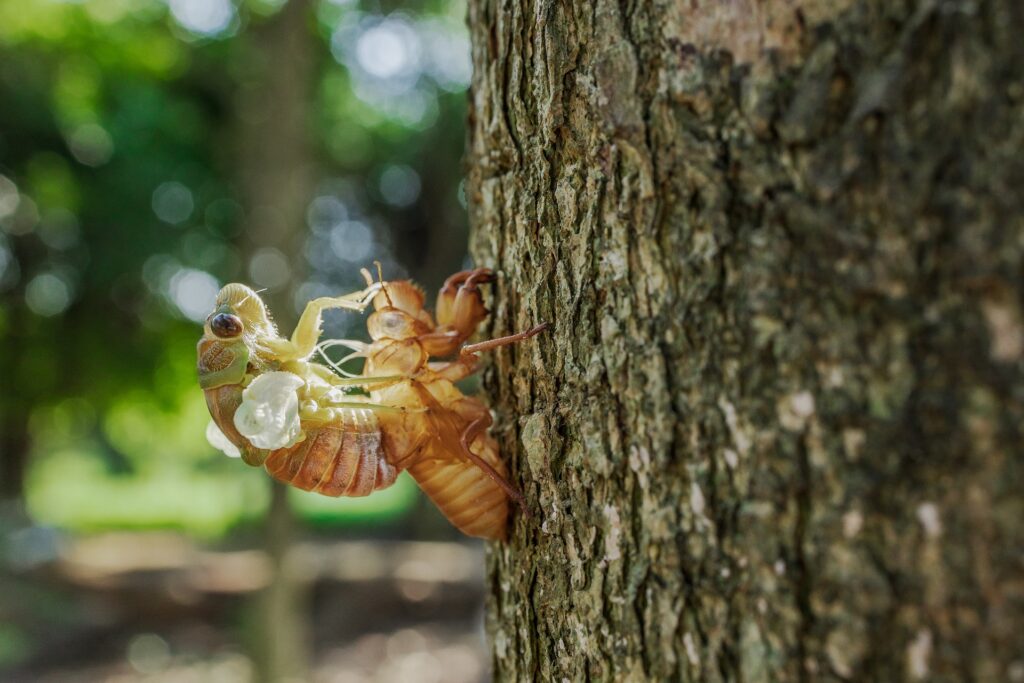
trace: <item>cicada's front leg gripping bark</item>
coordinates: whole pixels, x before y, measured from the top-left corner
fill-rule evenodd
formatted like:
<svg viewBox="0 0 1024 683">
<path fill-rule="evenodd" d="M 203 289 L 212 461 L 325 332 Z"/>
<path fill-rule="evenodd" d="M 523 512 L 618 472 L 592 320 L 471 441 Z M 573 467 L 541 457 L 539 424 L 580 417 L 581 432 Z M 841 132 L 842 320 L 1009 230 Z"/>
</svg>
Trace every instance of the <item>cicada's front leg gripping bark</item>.
<svg viewBox="0 0 1024 683">
<path fill-rule="evenodd" d="M 362 312 L 368 307 L 381 286 L 378 282 L 360 291 L 337 297 L 322 297 L 309 302 L 303 312 L 290 340 L 280 339 L 272 339 L 265 342 L 268 349 L 275 359 L 281 362 L 300 360 L 307 358 L 313 353 L 321 334 L 322 312 L 329 309 L 341 309 Z"/>
<path fill-rule="evenodd" d="M 448 278 L 438 294 L 436 311 L 438 328 L 434 333 L 420 338 L 430 354 L 434 356 L 443 356 L 452 353 L 467 339 L 471 336 L 487 314 L 478 286 L 495 280 L 493 272 L 485 268 L 463 271 Z"/>
<path fill-rule="evenodd" d="M 478 467 L 506 493 L 509 497 L 513 499 L 526 517 L 530 516 L 523 494 L 483 458 L 472 450 L 472 445 L 480 436 L 485 434 L 494 421 L 485 407 L 483 412 L 470 422 L 460 435 L 460 445 L 463 453 L 472 463 Z"/>
</svg>

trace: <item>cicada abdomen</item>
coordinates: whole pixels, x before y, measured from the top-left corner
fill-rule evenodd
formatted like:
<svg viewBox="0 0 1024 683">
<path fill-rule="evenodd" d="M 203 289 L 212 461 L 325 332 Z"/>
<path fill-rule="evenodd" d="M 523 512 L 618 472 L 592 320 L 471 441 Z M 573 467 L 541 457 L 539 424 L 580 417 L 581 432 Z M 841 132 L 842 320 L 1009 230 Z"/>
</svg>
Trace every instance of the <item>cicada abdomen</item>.
<svg viewBox="0 0 1024 683">
<path fill-rule="evenodd" d="M 308 430 L 305 439 L 292 447 L 271 451 L 264 461 L 264 467 L 275 478 L 298 488 L 334 497 L 342 496 L 355 497 L 366 496 L 376 490 L 391 487 L 400 471 L 387 461 L 378 421 L 371 411 L 360 409 L 342 409 L 330 425 Z"/>
<path fill-rule="evenodd" d="M 379 423 L 371 410 L 351 409 L 334 410 L 331 423 L 306 429 L 302 440 L 293 446 L 274 450 L 257 449 L 239 432 L 234 422 L 235 414 L 242 402 L 242 383 L 248 363 L 244 345 L 214 340 L 202 340 L 198 349 L 198 367 L 211 417 L 226 438 L 238 448 L 244 461 L 253 466 L 263 466 L 276 479 L 302 489 L 330 496 L 364 496 L 393 484 L 399 471 L 385 458 Z"/>
<path fill-rule="evenodd" d="M 446 452 L 439 457 L 429 449 L 409 471 L 421 489 L 452 524 L 465 534 L 486 539 L 503 540 L 506 536 L 509 497 L 505 490 L 500 486 L 477 465 L 464 459 L 453 459 L 452 454 Z M 481 435 L 472 445 L 473 451 L 486 462 L 502 477 L 507 477 L 506 467 L 499 457 L 496 443 L 489 436 Z"/>
</svg>

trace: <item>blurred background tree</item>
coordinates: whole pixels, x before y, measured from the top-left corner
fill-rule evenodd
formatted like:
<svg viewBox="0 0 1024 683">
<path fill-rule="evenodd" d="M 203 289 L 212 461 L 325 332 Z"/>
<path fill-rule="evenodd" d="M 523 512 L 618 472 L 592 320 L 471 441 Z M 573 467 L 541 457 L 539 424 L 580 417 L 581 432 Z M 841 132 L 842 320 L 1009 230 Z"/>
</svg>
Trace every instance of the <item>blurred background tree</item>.
<svg viewBox="0 0 1024 683">
<path fill-rule="evenodd" d="M 0 388 L 0 490 L 8 582 L 57 559 L 66 540 L 104 531 L 174 529 L 200 538 L 208 545 L 251 545 L 272 498 L 266 476 L 216 454 L 205 442 L 206 408 L 195 382 L 193 345 L 219 286 L 231 280 L 262 287 L 284 328 L 310 297 L 358 289 L 360 268 L 380 259 L 389 278 L 412 276 L 431 289 L 465 262 L 466 225 L 461 164 L 469 52 L 462 1 L 446 0 L 409 4 L 336 0 L 0 0 Z M 333 501 L 289 491 L 287 500 L 305 526 L 352 535 L 454 539 L 446 524 L 432 512 L 409 517 L 419 504 L 415 487 L 405 478 L 394 489 L 357 501 Z M 21 605 L 33 618 L 18 620 L 18 606 L 0 602 L 9 617 L 0 666 L 30 666 L 45 649 L 45 641 L 33 637 L 50 623 L 31 605 Z M 326 321 L 331 336 L 362 336 L 363 319 L 338 313 Z"/>
</svg>

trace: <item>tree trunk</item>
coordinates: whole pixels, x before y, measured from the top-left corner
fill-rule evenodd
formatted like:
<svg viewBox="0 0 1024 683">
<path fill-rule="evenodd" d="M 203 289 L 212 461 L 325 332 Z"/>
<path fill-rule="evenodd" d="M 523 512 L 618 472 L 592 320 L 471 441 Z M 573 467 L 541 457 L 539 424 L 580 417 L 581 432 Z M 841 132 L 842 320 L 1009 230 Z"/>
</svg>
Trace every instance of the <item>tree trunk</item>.
<svg viewBox="0 0 1024 683">
<path fill-rule="evenodd" d="M 879 0 L 574 2 L 471 0 L 469 13 L 475 71 L 470 112 L 471 219 L 475 259 L 500 271 L 491 334 L 504 334 L 547 319 L 554 329 L 535 341 L 500 351 L 485 381 L 499 418 L 496 432 L 534 515 L 516 518 L 509 543 L 491 546 L 490 631 L 496 680 L 879 681 L 1024 681 L 1024 459 L 1024 285 L 1024 8 L 1018 0 L 960 2 Z"/>
<path fill-rule="evenodd" d="M 242 250 L 247 268 L 243 280 L 269 289 L 262 295 L 284 335 L 289 335 L 297 319 L 293 296 L 303 265 L 306 208 L 314 193 L 313 159 L 308 135 L 313 82 L 316 66 L 309 0 L 290 0 L 274 17 L 250 29 L 246 69 L 237 101 L 239 155 L 238 160 L 246 211 L 245 240 Z M 310 656 L 309 587 L 297 572 L 294 543 L 295 524 L 284 484 L 268 480 L 271 496 L 264 529 L 264 546 L 271 568 L 270 583 L 257 599 L 253 654 L 257 680 L 269 683 L 307 679 Z"/>
</svg>

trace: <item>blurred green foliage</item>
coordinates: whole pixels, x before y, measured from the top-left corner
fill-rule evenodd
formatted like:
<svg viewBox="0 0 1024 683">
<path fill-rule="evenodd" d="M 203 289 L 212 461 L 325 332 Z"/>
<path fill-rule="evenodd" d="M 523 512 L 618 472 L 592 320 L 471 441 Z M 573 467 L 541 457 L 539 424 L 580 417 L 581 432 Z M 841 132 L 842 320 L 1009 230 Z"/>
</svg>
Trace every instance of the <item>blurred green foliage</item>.
<svg viewBox="0 0 1024 683">
<path fill-rule="evenodd" d="M 203 438 L 208 415 L 194 376 L 194 347 L 211 292 L 226 281 L 250 279 L 244 243 L 246 220 L 236 169 L 238 121 L 253 113 L 239 109 L 238 92 L 246 83 L 246 32 L 273 19 L 283 3 L 270 0 L 0 0 L 0 477 L 4 495 L 23 498 L 36 521 L 73 529 L 174 527 L 212 536 L 262 514 L 268 502 L 266 475 L 215 453 Z M 391 277 L 404 275 L 400 263 L 431 285 L 463 260 L 464 220 L 459 191 L 468 54 L 461 2 L 437 0 L 411 6 L 326 0 L 312 4 L 308 37 L 318 48 L 310 126 L 321 189 L 310 199 L 309 260 L 291 275 L 301 298 L 358 282 L 357 267 L 381 258 Z M 338 501 L 296 494 L 295 507 L 304 517 L 320 523 L 387 519 L 410 508 L 417 493 L 405 477 L 394 489 L 357 501 Z M 359 262 L 345 262 L 346 247 L 357 252 Z"/>
</svg>

